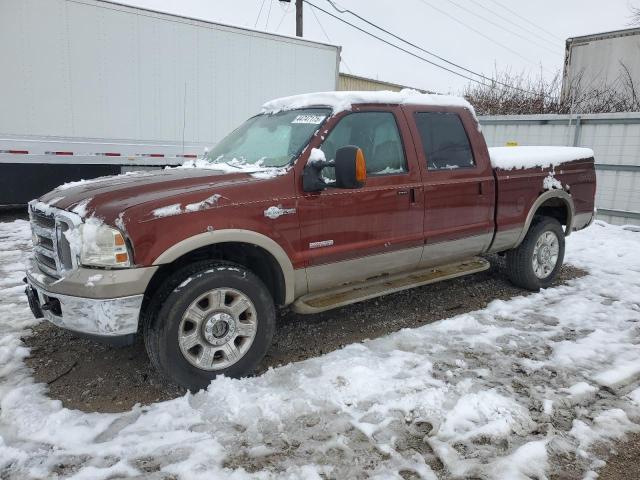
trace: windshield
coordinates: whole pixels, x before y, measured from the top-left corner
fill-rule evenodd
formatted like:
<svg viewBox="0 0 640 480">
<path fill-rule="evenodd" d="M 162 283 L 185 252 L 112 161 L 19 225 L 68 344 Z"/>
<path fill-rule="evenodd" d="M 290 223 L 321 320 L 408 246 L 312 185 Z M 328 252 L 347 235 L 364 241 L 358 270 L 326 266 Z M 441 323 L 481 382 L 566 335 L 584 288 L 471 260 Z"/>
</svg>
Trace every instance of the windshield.
<svg viewBox="0 0 640 480">
<path fill-rule="evenodd" d="M 324 121 L 330 113 L 330 109 L 322 108 L 283 111 L 273 114 L 261 114 L 250 119 L 219 142 L 207 155 L 207 160 L 218 163 L 234 163 L 251 164 L 263 167 L 283 167 L 290 163 L 308 143 L 311 137 Z"/>
</svg>

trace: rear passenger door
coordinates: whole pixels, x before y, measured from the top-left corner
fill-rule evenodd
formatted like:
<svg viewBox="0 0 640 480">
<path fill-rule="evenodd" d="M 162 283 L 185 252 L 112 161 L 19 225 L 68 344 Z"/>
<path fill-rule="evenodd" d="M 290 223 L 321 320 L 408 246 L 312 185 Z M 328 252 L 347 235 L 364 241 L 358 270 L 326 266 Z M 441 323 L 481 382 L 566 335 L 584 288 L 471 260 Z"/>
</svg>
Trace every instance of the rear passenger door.
<svg viewBox="0 0 640 480">
<path fill-rule="evenodd" d="M 495 196 L 493 172 L 484 145 L 484 140 L 471 116 L 456 109 L 431 110 L 425 107 L 405 107 L 405 111 L 416 145 L 419 161 L 423 170 L 423 178 L 425 207 L 424 220 L 425 248 L 421 262 L 421 266 L 430 266 L 471 256 L 485 251 L 491 243 L 494 229 L 494 208 Z"/>
</svg>

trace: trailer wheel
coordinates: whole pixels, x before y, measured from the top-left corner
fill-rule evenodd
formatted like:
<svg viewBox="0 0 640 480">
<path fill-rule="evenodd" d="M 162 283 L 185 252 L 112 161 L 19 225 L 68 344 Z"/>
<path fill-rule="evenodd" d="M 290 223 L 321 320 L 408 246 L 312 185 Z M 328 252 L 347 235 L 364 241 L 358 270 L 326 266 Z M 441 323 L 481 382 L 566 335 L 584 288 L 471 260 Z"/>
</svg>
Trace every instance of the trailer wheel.
<svg viewBox="0 0 640 480">
<path fill-rule="evenodd" d="M 191 265 L 177 272 L 169 278 L 153 297 L 157 308 L 150 307 L 155 314 L 148 315 L 143 324 L 143 333 L 148 354 L 155 367 L 174 382 L 193 391 L 207 387 L 216 376 L 223 375 L 236 378 L 249 375 L 263 358 L 270 345 L 275 328 L 275 309 L 273 300 L 267 288 L 257 276 L 242 266 L 228 263 L 205 261 Z"/>
<path fill-rule="evenodd" d="M 516 248 L 507 252 L 506 259 L 507 272 L 511 282 L 520 287 L 537 292 L 541 288 L 545 288 L 551 285 L 563 263 L 565 248 L 565 239 L 562 227 L 557 220 L 549 217 L 537 217 L 531 225 L 522 243 Z"/>
</svg>

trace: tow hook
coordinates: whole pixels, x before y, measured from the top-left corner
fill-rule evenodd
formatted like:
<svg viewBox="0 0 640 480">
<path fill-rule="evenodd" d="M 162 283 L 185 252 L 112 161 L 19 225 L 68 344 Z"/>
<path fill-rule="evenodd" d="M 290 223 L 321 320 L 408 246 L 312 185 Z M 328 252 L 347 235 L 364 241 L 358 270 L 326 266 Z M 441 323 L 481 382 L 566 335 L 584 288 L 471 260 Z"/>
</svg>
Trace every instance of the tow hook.
<svg viewBox="0 0 640 480">
<path fill-rule="evenodd" d="M 41 310 L 45 311 L 49 311 L 53 309 L 54 308 L 54 304 L 50 301 L 48 301 L 41 305 Z"/>
</svg>

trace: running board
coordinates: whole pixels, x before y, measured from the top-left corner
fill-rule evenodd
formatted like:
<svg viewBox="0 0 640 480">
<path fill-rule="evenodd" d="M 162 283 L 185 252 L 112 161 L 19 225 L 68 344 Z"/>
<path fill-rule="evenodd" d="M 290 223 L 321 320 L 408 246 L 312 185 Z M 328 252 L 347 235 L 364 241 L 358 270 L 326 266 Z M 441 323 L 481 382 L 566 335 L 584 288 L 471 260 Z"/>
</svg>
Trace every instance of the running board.
<svg viewBox="0 0 640 480">
<path fill-rule="evenodd" d="M 297 300 L 292 307 L 295 312 L 303 314 L 312 314 L 359 302 L 404 290 L 487 270 L 490 266 L 489 262 L 479 257 L 474 258 L 437 267 L 418 270 L 406 273 L 377 277 L 366 281 L 345 285 L 341 287 L 305 295 Z"/>
</svg>

